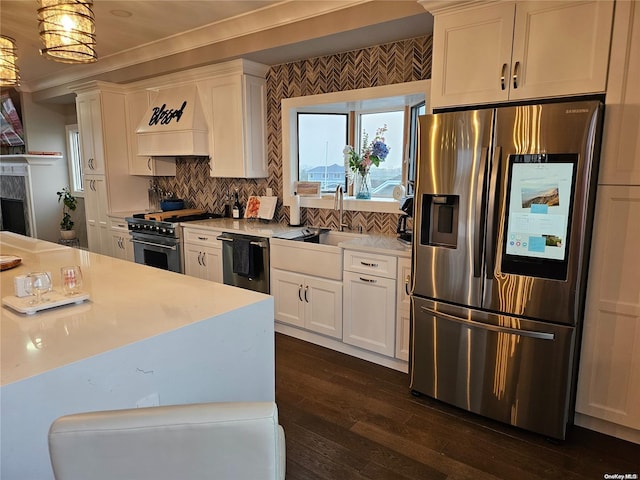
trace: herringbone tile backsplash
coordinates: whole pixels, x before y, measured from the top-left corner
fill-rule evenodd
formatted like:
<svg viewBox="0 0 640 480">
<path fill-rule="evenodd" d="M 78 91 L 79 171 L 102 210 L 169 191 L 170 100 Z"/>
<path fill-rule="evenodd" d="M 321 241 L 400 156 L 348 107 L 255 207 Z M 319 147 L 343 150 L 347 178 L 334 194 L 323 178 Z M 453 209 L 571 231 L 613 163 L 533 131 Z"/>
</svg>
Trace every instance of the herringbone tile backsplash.
<svg viewBox="0 0 640 480">
<path fill-rule="evenodd" d="M 288 223 L 288 208 L 282 206 L 282 148 L 281 99 L 287 98 L 386 85 L 427 79 L 431 77 L 431 58 L 432 36 L 425 36 L 343 53 L 274 66 L 267 72 L 267 109 L 268 179 L 236 179 L 210 178 L 208 161 L 177 158 L 176 177 L 159 177 L 155 180 L 165 190 L 173 191 L 178 197 L 186 200 L 188 206 L 218 213 L 224 213 L 224 205 L 229 203 L 231 195 L 235 188 L 239 189 L 241 201 L 245 203 L 249 195 L 264 195 L 268 186 L 279 198 L 274 221 Z M 360 226 L 367 232 L 394 234 L 399 215 L 380 213 L 354 212 L 345 212 L 347 223 L 355 227 Z M 302 208 L 301 219 L 304 224 L 318 226 L 337 227 L 337 212 L 326 209 L 310 209 Z"/>
</svg>

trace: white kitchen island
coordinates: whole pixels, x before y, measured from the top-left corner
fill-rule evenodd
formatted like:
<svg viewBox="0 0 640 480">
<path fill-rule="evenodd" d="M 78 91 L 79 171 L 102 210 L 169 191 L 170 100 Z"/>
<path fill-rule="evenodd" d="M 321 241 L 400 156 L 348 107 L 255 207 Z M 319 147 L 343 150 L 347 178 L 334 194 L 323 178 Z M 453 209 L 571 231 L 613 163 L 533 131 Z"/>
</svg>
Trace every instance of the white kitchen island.
<svg viewBox="0 0 640 480">
<path fill-rule="evenodd" d="M 14 276 L 42 270 L 52 272 L 54 290 L 61 291 L 60 266 L 80 264 L 84 277 L 84 291 L 91 295 L 87 302 L 42 311 L 32 315 L 20 314 L 3 305 L 1 310 L 0 479 L 40 480 L 53 478 L 48 455 L 47 434 L 51 422 L 59 416 L 75 412 L 215 401 L 275 401 L 274 330 L 273 298 L 266 295 L 157 269 L 0 231 L 0 254 L 21 256 L 21 266 L 1 272 L 2 297 L 14 294 Z"/>
</svg>

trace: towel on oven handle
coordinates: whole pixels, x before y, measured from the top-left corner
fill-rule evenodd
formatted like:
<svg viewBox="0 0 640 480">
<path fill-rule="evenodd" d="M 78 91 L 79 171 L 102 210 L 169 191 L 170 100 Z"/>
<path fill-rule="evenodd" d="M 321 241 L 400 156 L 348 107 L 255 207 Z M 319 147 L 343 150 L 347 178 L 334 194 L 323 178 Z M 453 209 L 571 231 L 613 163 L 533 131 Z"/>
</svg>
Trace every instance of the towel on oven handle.
<svg viewBox="0 0 640 480">
<path fill-rule="evenodd" d="M 234 238 L 233 241 L 233 273 L 242 276 L 250 278 L 255 277 L 255 267 L 253 247 L 250 239 Z"/>
</svg>

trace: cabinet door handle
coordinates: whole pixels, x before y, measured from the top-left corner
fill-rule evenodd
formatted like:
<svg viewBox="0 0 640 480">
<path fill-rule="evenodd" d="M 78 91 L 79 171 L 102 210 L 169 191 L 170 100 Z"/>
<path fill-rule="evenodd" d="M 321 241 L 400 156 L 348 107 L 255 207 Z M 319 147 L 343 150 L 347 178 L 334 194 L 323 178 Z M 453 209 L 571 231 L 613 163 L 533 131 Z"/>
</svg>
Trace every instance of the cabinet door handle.
<svg viewBox="0 0 640 480">
<path fill-rule="evenodd" d="M 200 265 L 202 266 L 201 258 L 202 252 L 199 252 L 198 254 L 198 258 L 197 260 L 199 264 Z"/>
<path fill-rule="evenodd" d="M 203 237 L 199 236 L 197 237 L 199 240 L 206 241 L 208 240 L 208 237 Z"/>
<path fill-rule="evenodd" d="M 500 86 L 501 84 L 501 90 L 505 90 L 506 89 L 506 85 L 507 67 L 509 66 L 505 62 L 502 66 L 501 73 L 500 82 L 501 80 Z"/>
<path fill-rule="evenodd" d="M 147 165 L 148 170 L 150 171 L 152 170 L 151 167 L 151 158 L 148 158 Z"/>
<path fill-rule="evenodd" d="M 307 284 L 305 287 L 304 294 L 304 298 L 306 303 L 309 303 L 308 296 L 307 297 L 308 292 L 308 288 L 309 288 Z"/>
<path fill-rule="evenodd" d="M 299 298 L 299 299 L 302 303 L 303 300 L 302 297 L 302 293 L 301 293 L 303 285 L 301 284 L 300 283 L 298 292 Z"/>
<path fill-rule="evenodd" d="M 520 63 L 518 60 L 515 64 L 513 72 L 513 88 L 516 89 L 518 88 L 518 78 L 520 71 Z"/>
<path fill-rule="evenodd" d="M 369 267 L 376 268 L 380 265 L 376 263 L 370 263 L 361 261 L 360 263 L 365 266 Z"/>
<path fill-rule="evenodd" d="M 405 279 L 405 291 L 406 295 L 410 295 L 409 286 L 411 277 L 408 273 Z"/>
<path fill-rule="evenodd" d="M 373 279 L 368 279 L 361 277 L 359 277 L 360 280 L 364 282 L 371 283 L 377 283 L 377 280 Z"/>
<path fill-rule="evenodd" d="M 207 266 L 206 263 L 206 252 L 202 252 L 202 264 L 205 268 Z"/>
</svg>

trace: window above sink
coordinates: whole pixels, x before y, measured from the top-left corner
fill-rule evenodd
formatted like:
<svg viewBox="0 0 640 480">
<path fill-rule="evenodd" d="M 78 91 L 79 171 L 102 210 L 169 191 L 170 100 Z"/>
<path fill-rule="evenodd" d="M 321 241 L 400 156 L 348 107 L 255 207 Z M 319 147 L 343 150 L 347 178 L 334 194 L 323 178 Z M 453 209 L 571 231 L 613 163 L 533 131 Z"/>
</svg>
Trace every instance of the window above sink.
<svg viewBox="0 0 640 480">
<path fill-rule="evenodd" d="M 292 98 L 282 99 L 283 181 L 283 202 L 286 207 L 292 204 L 295 182 L 309 180 L 301 174 L 305 167 L 319 169 L 324 166 L 328 176 L 324 180 L 324 190 L 319 197 L 301 197 L 301 207 L 333 209 L 336 185 L 344 185 L 344 156 L 342 151 L 345 145 L 353 145 L 359 152 L 363 129 L 372 140 L 375 133 L 365 126 L 367 118 L 383 119 L 390 111 L 403 118 L 402 132 L 392 145 L 392 149 L 396 153 L 396 165 L 390 160 L 388 164 L 382 163 L 379 172 L 376 167 L 371 168 L 380 178 L 378 192 L 370 200 L 358 200 L 351 196 L 344 196 L 344 210 L 397 213 L 400 203 L 392 197 L 393 186 L 402 185 L 407 189 L 417 149 L 417 116 L 430 110 L 428 104 L 430 79 L 393 85 Z M 298 125 L 301 117 L 306 120 L 314 117 L 332 122 L 331 137 L 325 140 L 324 151 L 318 145 L 307 147 L 299 139 Z M 329 178 L 333 170 L 339 170 L 340 178 Z M 314 136 L 307 131 L 306 138 Z"/>
</svg>

